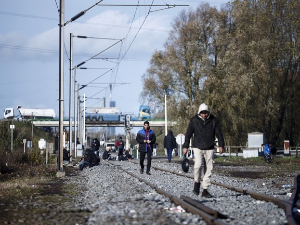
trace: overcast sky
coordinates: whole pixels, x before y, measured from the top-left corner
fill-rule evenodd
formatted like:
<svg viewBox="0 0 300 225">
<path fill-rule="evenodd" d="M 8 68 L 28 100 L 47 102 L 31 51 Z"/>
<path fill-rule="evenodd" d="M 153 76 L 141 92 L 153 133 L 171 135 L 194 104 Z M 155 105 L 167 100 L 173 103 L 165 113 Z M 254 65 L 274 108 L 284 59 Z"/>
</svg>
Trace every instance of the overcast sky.
<svg viewBox="0 0 300 225">
<path fill-rule="evenodd" d="M 84 93 L 87 97 L 86 106 L 88 112 L 90 107 L 103 107 L 103 102 L 102 98 L 106 98 L 106 106 L 109 106 L 110 96 L 109 84 L 112 84 L 111 100 L 116 102 L 117 107 L 123 112 L 131 112 L 138 113 L 139 101 L 139 96 L 142 91 L 142 75 L 146 72 L 152 55 L 155 50 L 162 50 L 171 27 L 171 22 L 181 11 L 190 7 L 195 8 L 200 4 L 207 2 L 213 6 L 219 7 L 229 0 L 209 0 L 205 1 L 195 0 L 103 0 L 99 6 L 93 6 L 100 0 L 65 0 L 65 23 L 83 10 L 89 9 L 84 15 L 77 20 L 67 24 L 64 28 L 65 51 L 64 56 L 64 116 L 69 117 L 69 82 L 70 34 L 91 37 L 87 39 L 73 37 L 73 67 L 82 62 L 87 61 L 83 66 L 89 69 L 77 69 L 77 80 L 80 85 L 88 85 L 79 92 L 82 97 Z M 1 73 L 0 92 L 0 108 L 4 109 L 10 107 L 15 109 L 19 105 L 25 108 L 53 108 L 58 118 L 59 74 L 59 10 L 60 0 L 1 0 L 0 19 L 0 69 Z M 123 4 L 138 5 L 160 4 L 179 5 L 190 5 L 161 10 L 167 7 L 151 7 L 152 12 L 148 13 L 151 6 L 105 6 L 105 4 Z M 91 59 L 96 54 L 98 59 Z"/>
</svg>

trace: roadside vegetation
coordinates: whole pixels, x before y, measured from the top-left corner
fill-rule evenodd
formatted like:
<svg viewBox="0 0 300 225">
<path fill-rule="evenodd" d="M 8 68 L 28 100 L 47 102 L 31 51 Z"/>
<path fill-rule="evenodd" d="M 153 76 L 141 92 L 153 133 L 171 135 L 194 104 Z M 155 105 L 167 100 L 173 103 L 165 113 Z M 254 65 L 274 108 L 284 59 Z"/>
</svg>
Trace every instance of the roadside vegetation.
<svg viewBox="0 0 300 225">
<path fill-rule="evenodd" d="M 44 139 L 49 143 L 54 141 L 54 135 L 43 130 L 32 127 L 31 123 L 11 121 L 1 121 L 0 124 L 0 188 L 0 224 L 86 224 L 89 212 L 87 211 L 79 211 L 73 210 L 73 197 L 79 193 L 78 187 L 67 183 L 62 179 L 55 177 L 58 170 L 56 163 L 56 156 L 52 157 L 48 154 L 48 162 L 46 166 L 46 153 L 38 148 L 38 140 Z M 32 140 L 33 136 L 33 141 L 32 148 L 26 148 L 24 153 L 23 139 Z M 70 167 L 65 167 L 64 172 L 69 176 L 76 174 L 77 169 Z M 15 126 L 13 137 L 13 150 L 11 150 L 11 134 L 10 126 L 13 122 Z"/>
<path fill-rule="evenodd" d="M 38 141 L 43 138 L 47 143 L 54 142 L 54 137 L 52 133 L 39 129 L 34 126 L 29 122 L 19 122 L 11 120 L 6 121 L 0 121 L 0 176 L 0 180 L 15 176 L 17 172 L 23 170 L 27 167 L 33 167 L 47 164 L 46 163 L 46 152 L 38 148 Z M 10 125 L 14 124 L 15 128 L 13 131 L 13 150 L 11 147 L 11 132 Z M 28 141 L 32 141 L 32 148 L 28 148 L 26 143 L 24 148 L 23 140 L 25 139 Z M 51 158 L 49 154 L 49 163 L 53 163 Z"/>
</svg>

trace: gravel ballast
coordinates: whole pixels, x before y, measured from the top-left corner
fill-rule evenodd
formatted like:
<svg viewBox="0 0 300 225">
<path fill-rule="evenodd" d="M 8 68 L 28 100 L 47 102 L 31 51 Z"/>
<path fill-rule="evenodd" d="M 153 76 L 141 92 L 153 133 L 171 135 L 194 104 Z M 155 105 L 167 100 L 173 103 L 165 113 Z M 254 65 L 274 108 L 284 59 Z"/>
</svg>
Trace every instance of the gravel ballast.
<svg viewBox="0 0 300 225">
<path fill-rule="evenodd" d="M 287 224 L 284 210 L 271 203 L 254 199 L 250 196 L 241 194 L 216 185 L 210 185 L 209 192 L 215 197 L 210 199 L 202 198 L 192 193 L 193 185 L 193 179 L 185 177 L 159 170 L 151 169 L 151 175 L 144 174 L 140 174 L 138 160 L 128 161 L 102 161 L 99 166 L 83 169 L 76 178 L 72 177 L 65 177 L 66 181 L 77 185 L 81 191 L 75 199 L 75 208 L 82 210 L 86 210 L 91 211 L 87 224 L 201 224 L 207 224 L 200 216 L 191 214 L 185 211 L 171 202 L 168 198 L 159 194 L 143 182 L 125 172 L 126 171 L 134 174 L 177 197 L 184 195 L 198 200 L 207 206 L 217 210 L 229 217 L 223 221 L 229 224 Z M 289 197 L 290 190 L 280 186 L 274 187 L 274 180 L 266 179 L 254 179 L 234 178 L 213 174 L 212 181 L 250 190 L 268 195 L 287 200 Z M 171 163 L 167 163 L 165 159 L 160 160 L 152 160 L 152 166 L 161 168 L 179 173 L 182 173 L 181 164 Z M 289 176 L 284 182 L 289 183 L 293 182 L 293 176 Z M 246 166 L 237 169 L 247 170 Z M 192 167 L 188 174 L 192 175 Z"/>
</svg>

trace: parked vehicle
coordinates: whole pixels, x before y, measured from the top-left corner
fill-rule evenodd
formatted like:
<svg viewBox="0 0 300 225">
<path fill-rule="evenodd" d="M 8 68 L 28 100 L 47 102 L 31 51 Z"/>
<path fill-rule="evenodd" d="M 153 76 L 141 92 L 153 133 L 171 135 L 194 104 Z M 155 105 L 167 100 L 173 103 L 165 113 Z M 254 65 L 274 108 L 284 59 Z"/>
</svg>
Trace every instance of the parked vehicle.
<svg viewBox="0 0 300 225">
<path fill-rule="evenodd" d="M 55 113 L 54 109 L 42 109 L 26 108 L 22 108 L 22 106 L 18 106 L 17 109 L 19 113 L 20 114 L 16 116 L 13 108 L 6 108 L 4 111 L 4 116 L 3 114 L 4 119 L 14 119 L 18 120 L 37 119 L 52 119 L 55 117 Z"/>
<path fill-rule="evenodd" d="M 101 113 L 105 114 L 107 113 L 112 114 L 110 113 L 116 114 L 120 114 L 119 109 L 116 107 L 91 107 L 90 110 L 91 113 Z"/>
<path fill-rule="evenodd" d="M 105 149 L 108 150 L 110 149 L 110 146 L 112 146 L 112 150 L 114 153 L 115 149 L 115 143 L 111 142 L 107 142 L 106 144 L 105 142 Z"/>
</svg>

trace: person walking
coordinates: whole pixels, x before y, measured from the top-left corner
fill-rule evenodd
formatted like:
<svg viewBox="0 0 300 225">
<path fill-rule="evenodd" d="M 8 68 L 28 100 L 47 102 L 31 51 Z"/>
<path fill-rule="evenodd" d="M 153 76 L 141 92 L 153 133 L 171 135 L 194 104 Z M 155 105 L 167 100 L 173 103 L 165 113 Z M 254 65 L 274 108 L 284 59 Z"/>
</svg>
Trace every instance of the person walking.
<svg viewBox="0 0 300 225">
<path fill-rule="evenodd" d="M 137 141 L 139 145 L 140 159 L 140 173 L 143 174 L 144 170 L 144 161 L 146 154 L 147 156 L 147 167 L 146 174 L 151 175 L 150 172 L 151 164 L 151 160 L 153 148 L 153 145 L 156 141 L 156 137 L 154 131 L 150 129 L 150 125 L 148 121 L 145 121 L 144 124 L 143 129 L 142 129 L 137 133 L 136 140 Z"/>
<path fill-rule="evenodd" d="M 169 130 L 167 136 L 164 137 L 164 149 L 166 149 L 168 158 L 168 162 L 170 163 L 171 162 L 172 154 L 173 149 L 176 149 L 177 146 L 175 136 L 174 138 L 173 131 L 171 130 Z"/>
<path fill-rule="evenodd" d="M 215 135 L 218 139 L 219 149 L 219 153 L 222 154 L 224 149 L 224 142 L 223 135 L 221 129 L 220 124 L 217 118 L 210 114 L 210 110 L 208 106 L 204 103 L 202 103 L 199 108 L 197 115 L 193 116 L 190 120 L 189 125 L 187 129 L 185 137 L 185 141 L 183 145 L 183 154 L 187 153 L 191 137 L 194 135 L 192 144 L 192 148 L 194 152 L 195 159 L 194 168 L 194 187 L 193 192 L 196 196 L 200 194 L 200 179 L 201 173 L 202 155 L 206 163 L 206 171 L 203 178 L 203 185 L 202 197 L 211 198 L 213 197 L 207 190 L 211 183 L 210 179 L 212 174 L 213 164 L 214 145 L 215 141 Z"/>
</svg>

